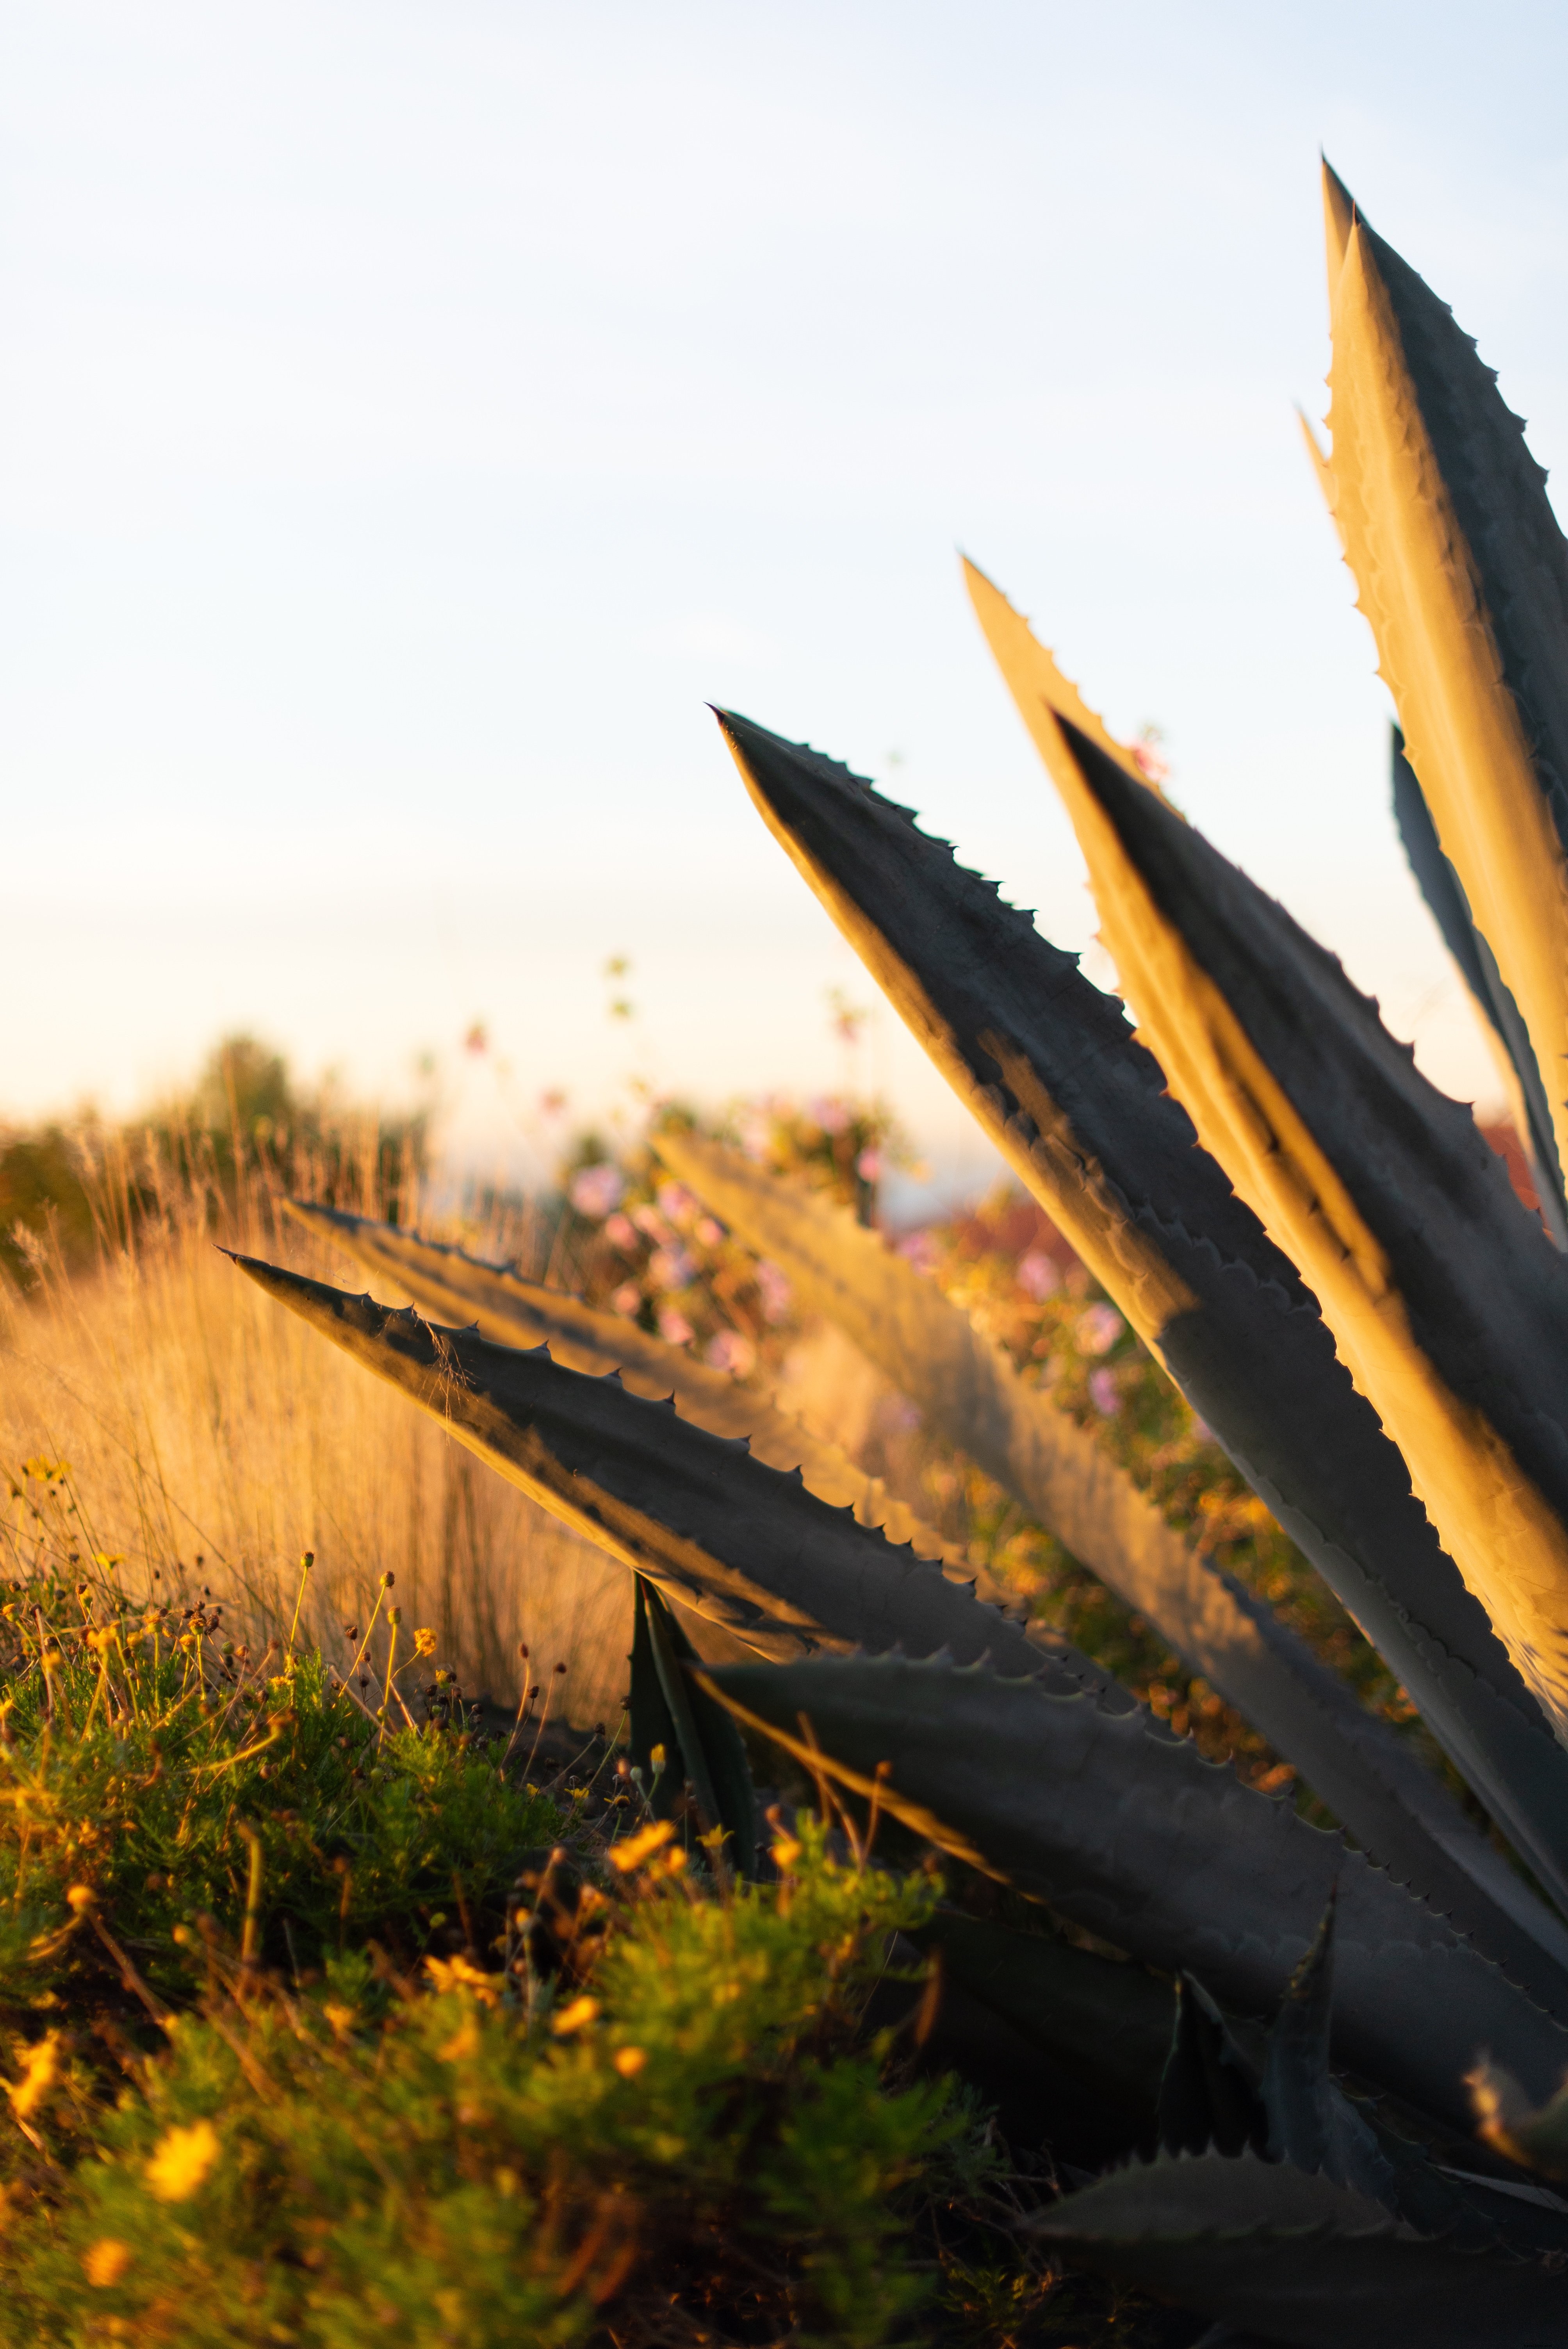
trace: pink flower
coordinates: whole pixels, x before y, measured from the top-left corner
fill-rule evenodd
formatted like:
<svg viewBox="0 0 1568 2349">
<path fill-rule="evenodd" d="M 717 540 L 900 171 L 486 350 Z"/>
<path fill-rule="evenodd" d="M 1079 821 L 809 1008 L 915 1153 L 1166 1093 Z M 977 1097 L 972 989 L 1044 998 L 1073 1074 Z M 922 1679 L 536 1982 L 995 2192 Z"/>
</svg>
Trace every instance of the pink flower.
<svg viewBox="0 0 1568 2349">
<path fill-rule="evenodd" d="M 1090 1399 L 1098 1412 L 1105 1417 L 1114 1416 L 1119 1408 L 1120 1398 L 1115 1373 L 1108 1368 L 1102 1368 L 1091 1373 L 1088 1382 Z"/>
<path fill-rule="evenodd" d="M 1109 1351 L 1124 1331 L 1126 1325 L 1120 1314 L 1109 1304 L 1102 1302 L 1090 1306 L 1078 1321 L 1076 1334 L 1078 1346 L 1083 1352 L 1100 1356 Z"/>
<path fill-rule="evenodd" d="M 1150 730 L 1130 746 L 1130 755 L 1145 780 L 1158 789 L 1168 781 L 1171 771 L 1170 763 L 1159 747 L 1160 738 L 1157 732 Z"/>
<path fill-rule="evenodd" d="M 940 1251 L 930 1231 L 921 1229 L 907 1234 L 896 1243 L 896 1252 L 913 1265 L 921 1273 L 929 1276 L 934 1274 L 939 1261 Z"/>
<path fill-rule="evenodd" d="M 688 1345 L 695 1334 L 692 1326 L 677 1309 L 666 1305 L 658 1313 L 658 1327 L 661 1335 L 667 1343 L 677 1346 Z"/>
<path fill-rule="evenodd" d="M 624 1193 L 624 1182 L 618 1169 L 612 1164 L 604 1162 L 583 1168 L 572 1180 L 568 1195 L 572 1206 L 580 1215 L 592 1219 L 603 1218 L 618 1206 Z"/>
<path fill-rule="evenodd" d="M 872 1145 L 861 1152 L 856 1163 L 856 1171 L 861 1180 L 869 1184 L 874 1184 L 882 1178 L 882 1163 L 880 1152 Z"/>
<path fill-rule="evenodd" d="M 672 1228 L 655 1207 L 648 1204 L 639 1204 L 631 1209 L 630 1219 L 636 1227 L 657 1245 L 670 1242 L 675 1237 Z"/>
<path fill-rule="evenodd" d="M 665 1290 L 678 1289 L 689 1285 L 696 1268 L 687 1251 L 677 1243 L 656 1249 L 649 1259 L 648 1275 L 655 1288 Z"/>
<path fill-rule="evenodd" d="M 1036 1248 L 1027 1252 L 1016 1266 L 1016 1278 L 1018 1286 L 1035 1301 L 1042 1302 L 1055 1293 L 1061 1281 L 1060 1269 L 1053 1257 L 1043 1249 Z"/>
<path fill-rule="evenodd" d="M 807 1115 L 826 1134 L 836 1135 L 845 1131 L 851 1123 L 850 1110 L 838 1097 L 819 1097 L 808 1104 Z"/>
<path fill-rule="evenodd" d="M 695 1235 L 699 1243 L 707 1248 L 716 1248 L 721 1244 L 725 1237 L 724 1227 L 710 1216 L 703 1216 L 695 1226 Z"/>
<path fill-rule="evenodd" d="M 765 1319 L 771 1324 L 777 1324 L 787 1318 L 790 1309 L 792 1293 L 789 1280 L 780 1268 L 766 1259 L 758 1263 L 756 1276 Z"/>
<path fill-rule="evenodd" d="M 725 1330 L 718 1332 L 710 1341 L 706 1350 L 706 1360 L 714 1367 L 738 1378 L 748 1377 L 756 1364 L 756 1348 L 749 1339 L 738 1330 Z"/>
<path fill-rule="evenodd" d="M 636 1282 L 627 1282 L 614 1291 L 610 1301 L 616 1314 L 634 1319 L 641 1307 L 642 1292 Z"/>
<path fill-rule="evenodd" d="M 609 1216 L 604 1225 L 604 1236 L 614 1246 L 624 1252 L 631 1252 L 636 1247 L 636 1233 L 629 1218 L 624 1214 L 618 1211 Z"/>
<path fill-rule="evenodd" d="M 662 1184 L 656 1193 L 657 1204 L 664 1215 L 675 1225 L 683 1226 L 696 1211 L 697 1202 L 690 1192 L 679 1184 L 672 1181 Z"/>
</svg>

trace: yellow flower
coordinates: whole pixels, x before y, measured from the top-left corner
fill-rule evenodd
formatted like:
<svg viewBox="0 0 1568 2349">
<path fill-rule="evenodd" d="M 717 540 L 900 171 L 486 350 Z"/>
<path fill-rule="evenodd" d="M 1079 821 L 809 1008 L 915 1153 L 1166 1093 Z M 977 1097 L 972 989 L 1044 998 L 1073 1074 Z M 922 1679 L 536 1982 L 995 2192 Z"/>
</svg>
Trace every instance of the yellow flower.
<svg viewBox="0 0 1568 2349">
<path fill-rule="evenodd" d="M 218 2159 L 221 2148 L 217 2134 L 211 2122 L 203 2119 L 187 2127 L 173 2127 L 165 2134 L 148 2166 L 147 2180 L 156 2199 L 170 2203 L 183 2202 L 199 2191 Z"/>
<path fill-rule="evenodd" d="M 617 2050 L 613 2060 L 615 2070 L 624 2078 L 632 2079 L 645 2067 L 647 2061 L 646 2052 L 639 2047 L 628 2045 Z"/>
<path fill-rule="evenodd" d="M 803 1846 L 799 1841 L 789 1837 L 779 1837 L 771 1847 L 771 1857 L 777 1868 L 781 1875 L 789 1872 L 801 1856 Z"/>
<path fill-rule="evenodd" d="M 451 2063 L 468 2060 L 479 2053 L 480 2045 L 480 2033 L 471 2014 L 453 2036 L 438 2050 L 441 2061 Z"/>
<path fill-rule="evenodd" d="M 47 2095 L 57 2078 L 60 2033 L 53 2030 L 25 2052 L 22 2077 L 16 2084 L 7 2084 L 6 2090 L 17 2120 L 25 2121 Z"/>
<path fill-rule="evenodd" d="M 78 1917 L 96 1905 L 96 1895 L 90 1886 L 79 1883 L 68 1887 L 66 1897 L 68 1905 Z"/>
<path fill-rule="evenodd" d="M 83 2265 L 88 2284 L 99 2288 L 110 2287 L 119 2282 L 132 2262 L 132 2250 L 123 2241 L 111 2238 L 103 2238 L 93 2243 L 84 2256 Z"/>
<path fill-rule="evenodd" d="M 449 1961 L 428 1955 L 425 1963 L 436 1992 L 449 1993 L 460 1989 L 472 1990 L 487 2005 L 495 2003 L 501 1987 L 500 1977 L 482 1971 L 460 1954 Z"/>
<path fill-rule="evenodd" d="M 557 2036 L 568 2035 L 593 2023 L 600 2012 L 599 2001 L 590 1996 L 579 1996 L 553 2017 L 552 2027 Z"/>
<path fill-rule="evenodd" d="M 323 2013 L 336 2036 L 341 2039 L 349 2034 L 357 2019 L 356 2010 L 347 2005 L 329 2001 L 324 2003 Z"/>
<path fill-rule="evenodd" d="M 624 1874 L 630 1874 L 673 1838 L 676 1830 L 670 1821 L 663 1820 L 650 1824 L 633 1836 L 611 1847 L 609 1856 L 614 1867 Z"/>
<path fill-rule="evenodd" d="M 415 1633 L 415 1651 L 417 1656 L 423 1658 L 434 1655 L 437 1644 L 437 1636 L 435 1630 L 429 1628 L 418 1628 Z"/>
</svg>

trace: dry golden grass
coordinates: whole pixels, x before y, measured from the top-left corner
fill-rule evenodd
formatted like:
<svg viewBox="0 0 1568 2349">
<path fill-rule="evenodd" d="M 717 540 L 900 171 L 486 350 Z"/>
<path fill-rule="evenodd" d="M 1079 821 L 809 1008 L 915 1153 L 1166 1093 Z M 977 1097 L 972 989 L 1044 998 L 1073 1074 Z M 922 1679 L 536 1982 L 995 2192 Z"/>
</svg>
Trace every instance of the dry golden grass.
<svg viewBox="0 0 1568 2349">
<path fill-rule="evenodd" d="M 298 1589 L 301 1553 L 315 1551 L 304 1613 L 329 1656 L 344 1659 L 344 1625 L 366 1622 L 380 1575 L 391 1572 L 405 1625 L 429 1625 L 465 1690 L 515 1703 L 521 1687 L 519 1643 L 528 1643 L 530 1678 L 552 1687 L 552 1717 L 614 1725 L 625 1687 L 632 1591 L 626 1572 L 450 1442 L 439 1427 L 261 1294 L 219 1253 L 219 1239 L 344 1286 L 360 1286 L 346 1259 L 315 1247 L 281 1215 L 281 1182 L 248 1177 L 234 1206 L 201 1174 L 150 1165 L 159 1209 L 131 1235 L 115 1206 L 126 1169 L 105 1169 L 98 1265 L 72 1276 L 47 1249 L 36 1252 L 36 1288 L 0 1297 L 0 1465 L 15 1478 L 29 1457 L 68 1462 L 90 1548 L 123 1557 L 126 1584 L 139 1594 L 154 1573 L 194 1596 L 205 1584 L 263 1634 L 288 1622 Z"/>
</svg>

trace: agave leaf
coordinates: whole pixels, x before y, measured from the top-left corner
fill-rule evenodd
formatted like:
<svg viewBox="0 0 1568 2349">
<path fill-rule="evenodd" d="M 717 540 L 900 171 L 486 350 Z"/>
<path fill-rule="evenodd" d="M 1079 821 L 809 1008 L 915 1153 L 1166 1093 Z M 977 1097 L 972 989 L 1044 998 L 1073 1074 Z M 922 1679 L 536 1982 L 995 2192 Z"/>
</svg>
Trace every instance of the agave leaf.
<svg viewBox="0 0 1568 2349">
<path fill-rule="evenodd" d="M 1016 610 L 995 585 L 968 557 L 961 557 L 965 584 L 990 647 L 1025 724 L 1047 767 L 1060 756 L 1059 740 L 1049 719 L 1053 710 L 1068 718 L 1140 783 L 1146 781 L 1130 749 L 1117 740 L 1035 636 L 1026 617 Z"/>
<path fill-rule="evenodd" d="M 1269 2033 L 1260 2094 L 1267 2119 L 1267 2156 L 1308 2170 L 1321 2170 L 1336 2183 L 1392 2205 L 1396 2180 L 1371 2124 L 1331 2078 L 1329 2069 L 1337 1888 L 1336 1884 L 1308 1951 L 1292 1975 Z"/>
<path fill-rule="evenodd" d="M 1372 1639 L 1469 1781 L 1558 1896 L 1568 1899 L 1568 1758 L 1550 1737 L 1540 1709 L 1412 1495 L 1408 1469 L 1345 1369 L 1298 1274 L 1195 1140 L 1191 1123 L 1113 1001 L 910 817 L 837 764 L 730 715 L 720 719 L 758 808 L 955 1090 L 1138 1329 L 1241 1469 Z M 1502 1952 L 1484 1919 L 1499 1908 L 1563 1964 L 1563 1935 L 1425 1775 L 1355 1731 L 1355 1756 L 1392 1795 L 1377 1822 L 1352 1788 L 1330 1795 L 1319 1766 L 1303 1771 L 1371 1849 Z M 1389 1810 L 1413 1814 L 1479 1892 L 1469 1898 L 1416 1860 Z M 1292 1753 L 1296 1727 L 1273 1716 L 1262 1724 L 1284 1752 Z M 1119 766 L 1128 789 L 1160 805 Z"/>
<path fill-rule="evenodd" d="M 1032 2225 L 1061 2255 L 1277 2343 L 1302 2344 L 1302 2349 L 1387 2349 L 1390 2343 L 1419 2342 L 1424 2349 L 1563 2349 L 1568 2343 L 1568 2306 L 1554 2261 L 1465 2251 L 1420 2236 L 1375 2203 L 1320 2176 L 1250 2157 L 1163 2160 L 1119 2170 L 1064 2199 Z"/>
<path fill-rule="evenodd" d="M 719 1436 L 748 1439 L 753 1456 L 778 1469 L 799 1468 L 808 1490 L 835 1506 L 851 1506 L 861 1524 L 879 1526 L 893 1544 L 912 1543 L 918 1556 L 963 1564 L 962 1553 L 888 1492 L 882 1479 L 864 1475 L 838 1447 L 815 1436 L 761 1393 L 614 1314 L 601 1312 L 574 1296 L 525 1280 L 507 1267 L 490 1264 L 399 1227 L 304 1201 L 288 1200 L 287 1210 L 305 1229 L 334 1241 L 428 1313 L 446 1320 L 469 1320 L 494 1343 L 524 1349 L 547 1344 L 556 1362 L 596 1376 L 617 1371 L 629 1392 L 652 1399 L 673 1398 L 679 1415 Z"/>
<path fill-rule="evenodd" d="M 1354 218 L 1332 287 L 1333 366 L 1331 376 L 1335 515 L 1438 837 L 1528 1032 L 1554 1133 L 1553 1176 L 1568 1161 L 1568 551 L 1522 430 L 1453 315 L 1361 216 Z"/>
<path fill-rule="evenodd" d="M 975 1597 L 972 1588 L 808 1493 L 799 1478 L 752 1459 L 746 1447 L 680 1420 L 672 1407 L 629 1394 L 614 1374 L 596 1379 L 553 1363 L 546 1348 L 528 1352 L 495 1346 L 470 1330 L 445 1329 L 244 1256 L 233 1257 L 240 1268 L 269 1293 L 440 1421 L 450 1434 L 546 1508 L 653 1582 L 671 1602 L 725 1627 L 755 1652 L 781 1658 L 854 1647 L 993 1657 L 1007 1671 L 1041 1671 L 1064 1687 L 1094 1686 L 1111 1703 L 1135 1710 L 1134 1700 L 1067 1645 L 1033 1633 Z"/>
<path fill-rule="evenodd" d="M 1179 1978 L 1176 2021 L 1158 2098 L 1158 2141 L 1167 2154 L 1201 2154 L 1212 2148 L 1233 2158 L 1248 2147 L 1262 2154 L 1267 2147 L 1270 2126 L 1257 2075 L 1221 2009 L 1195 1977 L 1184 1971 Z"/>
<path fill-rule="evenodd" d="M 1443 853 L 1416 774 L 1405 755 L 1403 738 L 1397 727 L 1392 730 L 1393 802 L 1397 823 L 1410 868 L 1480 1013 L 1484 1034 L 1510 1104 L 1513 1124 L 1528 1154 L 1543 1218 L 1559 1247 L 1568 1247 L 1568 1211 L 1564 1205 L 1550 1108 L 1524 1024 L 1485 938 L 1475 928 L 1460 879 Z"/>
<path fill-rule="evenodd" d="M 1333 2030 L 1335 2059 L 1463 2129 L 1469 2115 L 1462 2078 L 1483 2044 L 1533 2089 L 1568 2066 L 1568 2035 L 1443 1918 L 1336 1836 L 1305 1825 L 1292 1806 L 1241 1786 L 1229 1764 L 1206 1764 L 1191 1742 L 1153 1735 L 1141 1711 L 1115 1716 L 1090 1693 L 1066 1696 L 985 1670 L 886 1656 L 712 1668 L 703 1678 L 747 1721 L 861 1794 L 881 1784 L 880 1802 L 918 1832 L 1147 1963 L 1193 1973 L 1240 2014 L 1272 2015 L 1307 1949 L 1338 1874 L 1337 1980 Z"/>
<path fill-rule="evenodd" d="M 1519 1896 L 1499 1862 L 1398 1738 L 1366 1713 L 1350 1692 L 1276 1617 L 1172 1527 L 1100 1445 L 1042 1390 L 1027 1387 L 1007 1360 L 933 1283 L 825 1195 L 782 1184 L 721 1146 L 676 1129 L 654 1138 L 669 1169 L 761 1255 L 780 1265 L 808 1307 L 831 1317 L 942 1431 L 1015 1495 L 1294 1761 L 1318 1795 L 1398 1873 L 1480 1931 L 1492 1953 L 1540 1967 L 1518 1919 Z M 1568 1937 L 1563 1937 L 1542 1985 L 1562 1997 Z M 1505 1911 L 1496 1908 L 1492 1884 L 1501 1883 Z"/>
<path fill-rule="evenodd" d="M 923 1950 L 939 1951 L 944 1998 L 956 1987 L 983 2003 L 1055 2063 L 1096 2100 L 1111 2102 L 1130 2126 L 1128 2144 L 1153 2120 L 1161 2072 L 1171 2041 L 1172 2000 L 1170 1985 L 1142 1969 L 1078 1948 L 1061 1939 L 1023 1932 L 944 1907 L 914 1937 Z"/>
<path fill-rule="evenodd" d="M 1568 1732 L 1568 1262 L 1546 1239 L 1465 1109 L 1430 1085 L 1331 957 L 1198 834 L 1135 787 L 1084 737 L 1063 729 L 1080 779 L 1068 803 L 1090 866 L 1105 936 L 1171 1084 L 1209 1149 L 1313 1285 L 1343 1358 L 1408 1463 L 1416 1492 L 1560 1736 Z"/>
<path fill-rule="evenodd" d="M 743 1875 L 756 1872 L 755 1795 L 744 1746 L 732 1714 L 691 1680 L 684 1667 L 700 1660 L 674 1613 L 646 1577 L 634 1578 L 634 1640 L 631 1659 L 629 1726 L 632 1760 L 643 1768 L 655 1816 L 670 1816 L 688 1783 L 701 1813 L 704 1832 L 718 1826 L 727 1834 L 728 1857 Z M 655 1746 L 665 1748 L 665 1768 L 655 1775 L 651 1757 Z"/>
</svg>

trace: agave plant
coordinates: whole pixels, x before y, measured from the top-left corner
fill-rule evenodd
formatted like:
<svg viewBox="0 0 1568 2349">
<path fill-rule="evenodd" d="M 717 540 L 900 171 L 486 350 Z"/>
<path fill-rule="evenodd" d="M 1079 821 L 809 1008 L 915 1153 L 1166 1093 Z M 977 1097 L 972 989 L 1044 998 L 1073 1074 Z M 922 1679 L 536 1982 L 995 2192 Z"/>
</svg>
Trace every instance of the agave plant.
<svg viewBox="0 0 1568 2349">
<path fill-rule="evenodd" d="M 1083 844 L 1107 941 L 1140 1024 L 870 782 L 731 712 L 718 720 L 757 809 L 958 1094 L 1394 1672 L 1474 1798 L 1473 1816 L 1262 1605 L 1166 1521 L 1103 1451 L 872 1233 L 688 1133 L 656 1138 L 674 1173 L 851 1336 L 939 1427 L 1139 1611 L 1269 1739 L 1343 1824 L 1331 1834 L 1203 1759 L 1088 1660 L 974 1587 L 940 1541 L 769 1401 L 585 1306 L 402 1233 L 304 1210 L 436 1320 L 242 1259 L 247 1271 L 630 1568 L 637 1581 L 633 1747 L 665 1750 L 704 1817 L 750 1866 L 754 1821 L 735 1719 L 1037 1907 L 1037 1933 L 952 1913 L 934 1930 L 959 2045 L 1003 2052 L 1007 2125 L 1094 2168 L 1039 2221 L 1056 2250 L 1215 2319 L 1214 2341 L 1568 2344 L 1568 2209 L 1545 2182 L 1568 2167 L 1568 554 L 1521 433 L 1469 340 L 1325 170 L 1334 345 L 1332 456 L 1311 445 L 1398 709 L 1395 806 L 1413 868 L 1490 1028 L 1533 1164 L 1542 1211 L 1527 1210 L 1466 1109 L 1438 1093 L 1332 958 L 1163 801 L 991 582 L 966 569 L 980 624 Z"/>
</svg>

